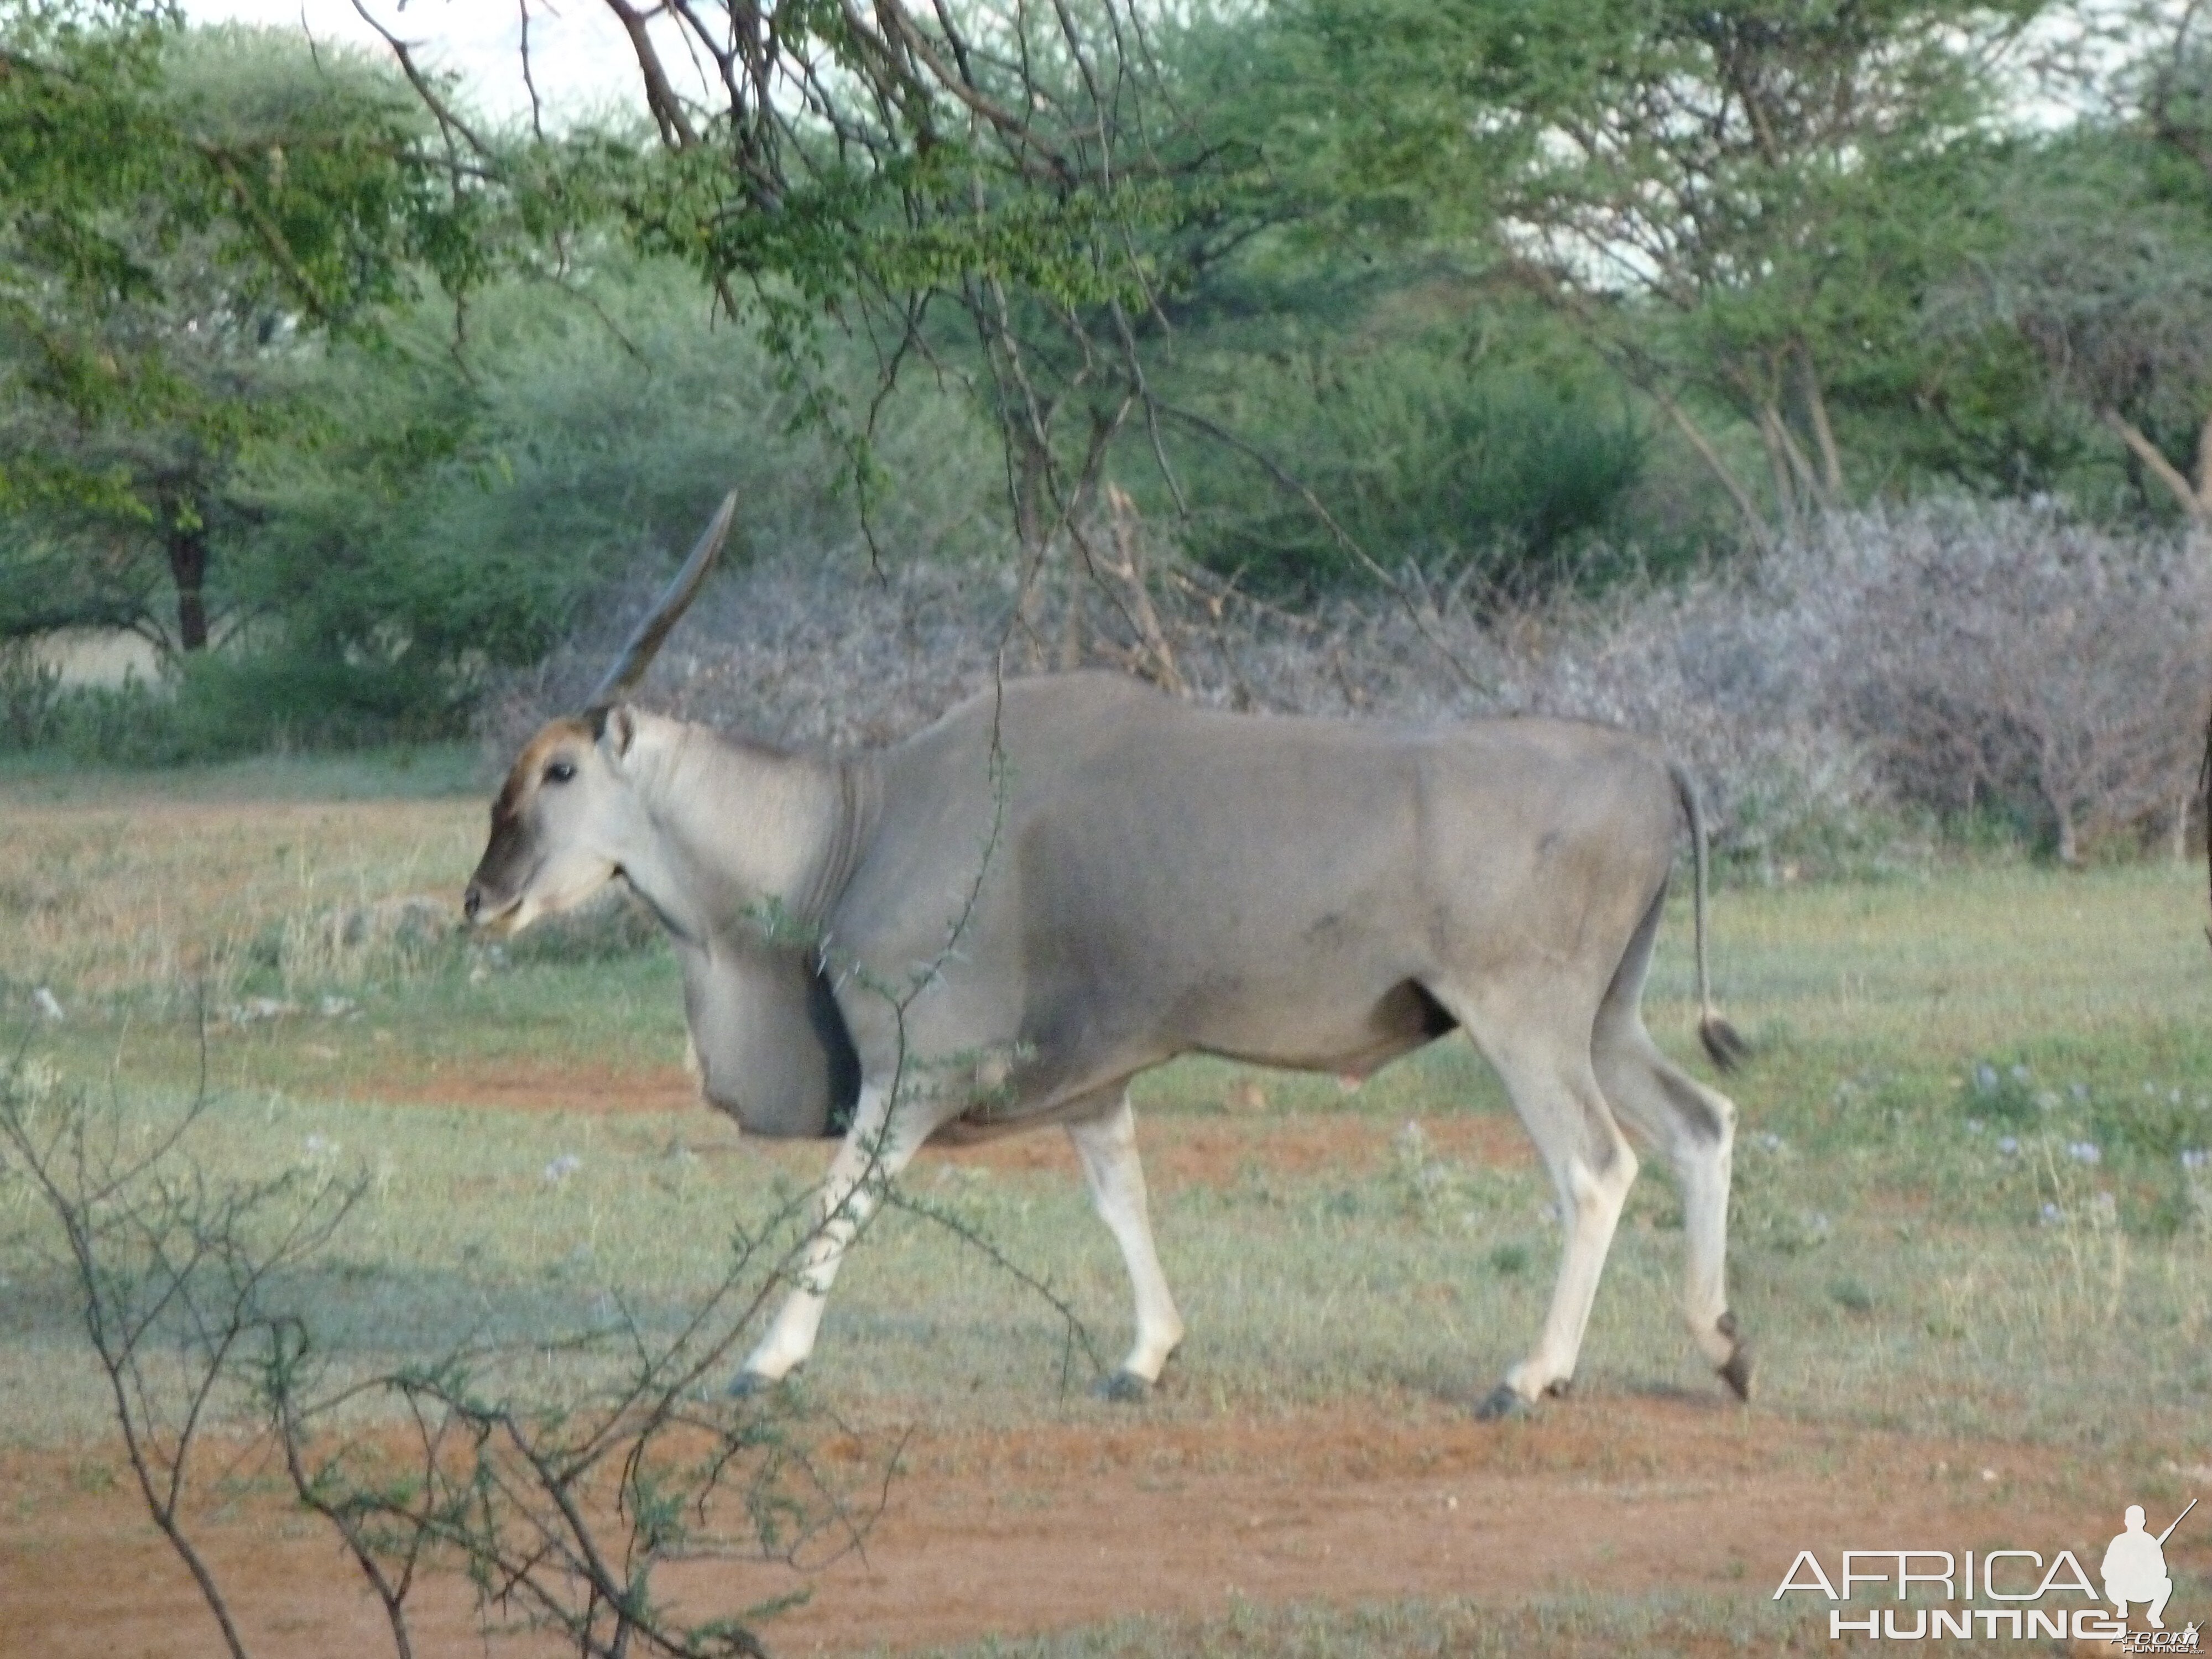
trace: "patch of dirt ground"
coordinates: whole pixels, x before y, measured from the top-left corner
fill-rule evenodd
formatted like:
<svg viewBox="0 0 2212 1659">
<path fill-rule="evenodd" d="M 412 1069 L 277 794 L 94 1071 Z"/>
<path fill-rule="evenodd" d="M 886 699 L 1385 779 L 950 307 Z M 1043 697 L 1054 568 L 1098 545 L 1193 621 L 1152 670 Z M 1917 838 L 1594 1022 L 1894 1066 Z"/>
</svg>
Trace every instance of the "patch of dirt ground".
<svg viewBox="0 0 2212 1659">
<path fill-rule="evenodd" d="M 836 1654 L 1048 1631 L 1131 1614 L 1212 1615 L 1233 1603 L 1471 1596 L 1498 1600 L 1583 1590 L 1617 1595 L 1706 1590 L 1765 1608 L 1799 1548 L 1813 1548 L 1834 1572 L 1842 1548 L 2072 1548 L 2093 1570 L 2127 1502 L 2127 1478 L 2027 1449 L 1808 1426 L 1702 1397 L 1611 1394 L 1553 1405 L 1537 1420 L 1493 1426 L 1425 1403 L 1397 1418 L 1347 1407 L 1263 1418 L 1229 1413 L 1205 1421 L 1056 1424 L 997 1432 L 915 1436 L 866 1547 L 807 1574 L 753 1563 L 698 1562 L 669 1569 L 660 1586 L 693 1610 L 733 1610 L 811 1584 L 812 1600 L 763 1627 L 772 1653 Z M 219 1651 L 216 1632 L 185 1571 L 145 1519 L 117 1459 L 45 1454 L 0 1464 L 0 1652 L 50 1659 L 181 1659 Z M 381 1613 L 328 1534 L 257 1481 L 254 1491 L 191 1521 L 254 1652 L 265 1656 L 374 1655 L 392 1650 Z M 416 1618 L 418 1654 L 483 1653 L 465 1588 L 446 1580 L 428 1585 Z M 2212 1547 L 2174 1539 L 2169 1565 L 2201 1584 Z M 1815 1620 L 1827 1604 L 1807 1596 L 1802 1617 Z M 532 1651 L 518 1639 L 490 1651 Z"/>
<path fill-rule="evenodd" d="M 681 1066 L 648 1066 L 601 1065 L 570 1060 L 544 1064 L 511 1059 L 492 1066 L 459 1063 L 450 1067 L 411 1067 L 403 1056 L 374 1074 L 364 1074 L 348 1086 L 346 1092 L 376 1103 L 611 1116 L 703 1111 L 696 1082 Z"/>
<path fill-rule="evenodd" d="M 1388 1165 L 1404 1119 L 1347 1110 L 1211 1116 L 1177 1112 L 1139 1113 L 1139 1143 L 1148 1180 L 1156 1186 L 1226 1185 L 1253 1168 L 1289 1176 L 1332 1172 L 1355 1178 Z M 362 1097 L 381 1103 L 617 1116 L 633 1114 L 696 1114 L 702 1132 L 686 1144 L 707 1156 L 752 1151 L 738 1144 L 731 1121 L 702 1104 L 696 1084 L 681 1066 L 641 1067 L 503 1061 L 496 1066 L 462 1066 L 421 1074 L 385 1073 L 362 1085 Z M 1496 1167 L 1534 1166 L 1535 1151 L 1516 1119 L 1500 1113 L 1423 1114 L 1419 1121 L 1430 1151 L 1443 1157 Z M 933 1160 L 1004 1171 L 1058 1171 L 1081 1179 L 1067 1136 L 1057 1127 L 1048 1127 L 968 1145 L 924 1148 L 923 1169 Z M 830 1142 L 819 1142 L 825 1166 Z"/>
</svg>

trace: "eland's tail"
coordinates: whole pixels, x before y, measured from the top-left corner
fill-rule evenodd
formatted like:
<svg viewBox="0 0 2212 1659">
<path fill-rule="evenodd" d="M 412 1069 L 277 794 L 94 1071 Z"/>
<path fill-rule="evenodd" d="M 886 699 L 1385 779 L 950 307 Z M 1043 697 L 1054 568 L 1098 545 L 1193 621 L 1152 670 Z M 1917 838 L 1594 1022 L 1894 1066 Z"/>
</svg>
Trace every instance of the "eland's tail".
<svg viewBox="0 0 2212 1659">
<path fill-rule="evenodd" d="M 1697 990 L 1699 1007 L 1698 1036 L 1712 1062 L 1722 1071 L 1735 1070 L 1751 1053 L 1749 1045 L 1716 1008 L 1711 997 L 1708 950 L 1708 848 L 1706 827 L 1699 795 L 1687 772 L 1678 763 L 1668 762 L 1668 768 L 1683 804 L 1692 833 L 1694 875 L 1693 903 Z"/>
</svg>

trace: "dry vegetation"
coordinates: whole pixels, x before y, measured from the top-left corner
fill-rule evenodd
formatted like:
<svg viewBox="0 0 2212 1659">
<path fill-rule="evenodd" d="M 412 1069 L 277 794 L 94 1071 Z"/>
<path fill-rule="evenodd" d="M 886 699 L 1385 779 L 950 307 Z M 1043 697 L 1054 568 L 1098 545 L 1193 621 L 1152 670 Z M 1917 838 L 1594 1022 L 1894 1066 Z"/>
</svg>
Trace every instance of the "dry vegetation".
<svg viewBox="0 0 2212 1659">
<path fill-rule="evenodd" d="M 307 986 L 367 979 L 406 969 L 453 927 L 452 872 L 474 854 L 481 811 L 453 803 L 264 804 L 248 812 L 232 805 L 148 802 L 128 807 L 11 805 L 7 813 L 12 868 L 0 884 L 11 940 L 6 977 L 21 987 L 64 985 L 78 994 L 128 994 L 161 1006 L 188 1006 L 204 988 L 211 1012 L 234 1004 L 246 989 L 283 1000 Z"/>
</svg>

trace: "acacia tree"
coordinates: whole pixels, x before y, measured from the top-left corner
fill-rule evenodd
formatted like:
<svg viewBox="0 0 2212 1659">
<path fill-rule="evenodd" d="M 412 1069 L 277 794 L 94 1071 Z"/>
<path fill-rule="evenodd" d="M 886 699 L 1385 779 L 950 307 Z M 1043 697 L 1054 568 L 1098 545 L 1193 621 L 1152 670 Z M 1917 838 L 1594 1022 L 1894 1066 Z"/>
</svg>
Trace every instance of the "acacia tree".
<svg viewBox="0 0 2212 1659">
<path fill-rule="evenodd" d="M 918 368 L 968 383 L 995 416 L 1005 441 L 1008 501 L 1030 573 L 1063 540 L 1090 558 L 1085 522 L 1117 436 L 1140 428 L 1164 471 L 1162 424 L 1184 416 L 1158 397 L 1146 368 L 1178 295 L 1283 210 L 1253 149 L 1219 139 L 1207 120 L 1206 77 L 1220 61 L 1185 48 L 1214 26 L 1205 17 L 1116 0 L 1020 0 L 993 9 L 751 0 L 710 8 L 604 0 L 635 52 L 647 137 L 617 127 L 552 129 L 538 118 L 520 142 L 479 127 L 415 58 L 393 22 L 386 39 L 451 145 L 455 165 L 498 179 L 558 258 L 565 239 L 600 215 L 615 219 L 639 250 L 687 261 L 730 312 L 755 320 L 815 417 L 841 435 L 866 489 L 872 428 L 898 376 Z M 825 388 L 817 330 L 832 319 L 872 343 L 881 373 L 875 397 L 849 408 Z"/>
<path fill-rule="evenodd" d="M 2109 118 L 2042 148 L 2013 196 L 2010 243 L 1989 269 L 1989 309 L 2031 343 L 2060 394 L 2078 400 L 2121 442 L 2145 503 L 2168 497 L 2196 526 L 2212 526 L 2212 42 L 2202 0 L 2155 0 L 2131 14 L 2136 40 L 2153 43 L 2117 76 Z"/>
<path fill-rule="evenodd" d="M 18 530 L 5 626 L 13 634 L 79 622 L 132 626 L 189 653 L 210 641 L 209 584 L 216 538 L 240 511 L 227 486 L 242 448 L 313 430 L 311 410 L 276 397 L 276 371 L 314 334 L 362 330 L 429 270 L 464 280 L 481 258 L 468 232 L 472 207 L 427 154 L 429 130 L 410 95 L 374 65 L 252 30 L 188 31 L 169 0 L 9 0 L 0 6 L 0 506 L 38 510 L 40 536 Z M 173 623 L 164 623 L 155 604 L 163 578 L 174 595 Z"/>
<path fill-rule="evenodd" d="M 1486 240 L 1496 273 L 1540 294 L 1655 403 L 1725 487 L 1754 539 L 1766 539 L 1774 517 L 1840 501 L 1850 490 L 1850 463 L 1835 412 L 1837 386 L 1859 377 L 1867 361 L 1911 348 L 1915 302 L 1927 282 L 1990 228 L 1961 175 L 1999 129 L 2005 65 L 2045 0 L 1564 0 L 1535 9 L 1500 0 L 1304 0 L 1290 16 L 1335 93 L 1303 121 L 1308 147 L 1365 173 L 1367 198 L 1419 213 L 1428 198 L 1448 204 L 1439 231 Z M 1733 415 L 1754 435 L 1769 473 L 1765 497 L 1742 476 L 1710 416 Z"/>
</svg>

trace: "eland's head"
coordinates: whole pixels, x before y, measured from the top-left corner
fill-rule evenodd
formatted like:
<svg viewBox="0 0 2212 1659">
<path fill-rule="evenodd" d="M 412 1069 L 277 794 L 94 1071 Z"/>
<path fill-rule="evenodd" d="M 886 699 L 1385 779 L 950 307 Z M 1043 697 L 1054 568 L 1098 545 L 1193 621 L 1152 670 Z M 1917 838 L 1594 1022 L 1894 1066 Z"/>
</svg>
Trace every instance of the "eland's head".
<svg viewBox="0 0 2212 1659">
<path fill-rule="evenodd" d="M 659 647 L 692 599 L 727 535 L 738 498 L 729 494 L 666 591 L 632 635 L 580 716 L 552 720 L 521 751 L 493 806 L 489 842 L 466 890 L 464 908 L 471 922 L 501 934 L 515 933 L 538 916 L 559 913 L 580 903 L 623 872 L 622 849 L 635 836 L 640 808 L 629 783 L 641 720 L 618 701 L 641 680 Z"/>
</svg>

